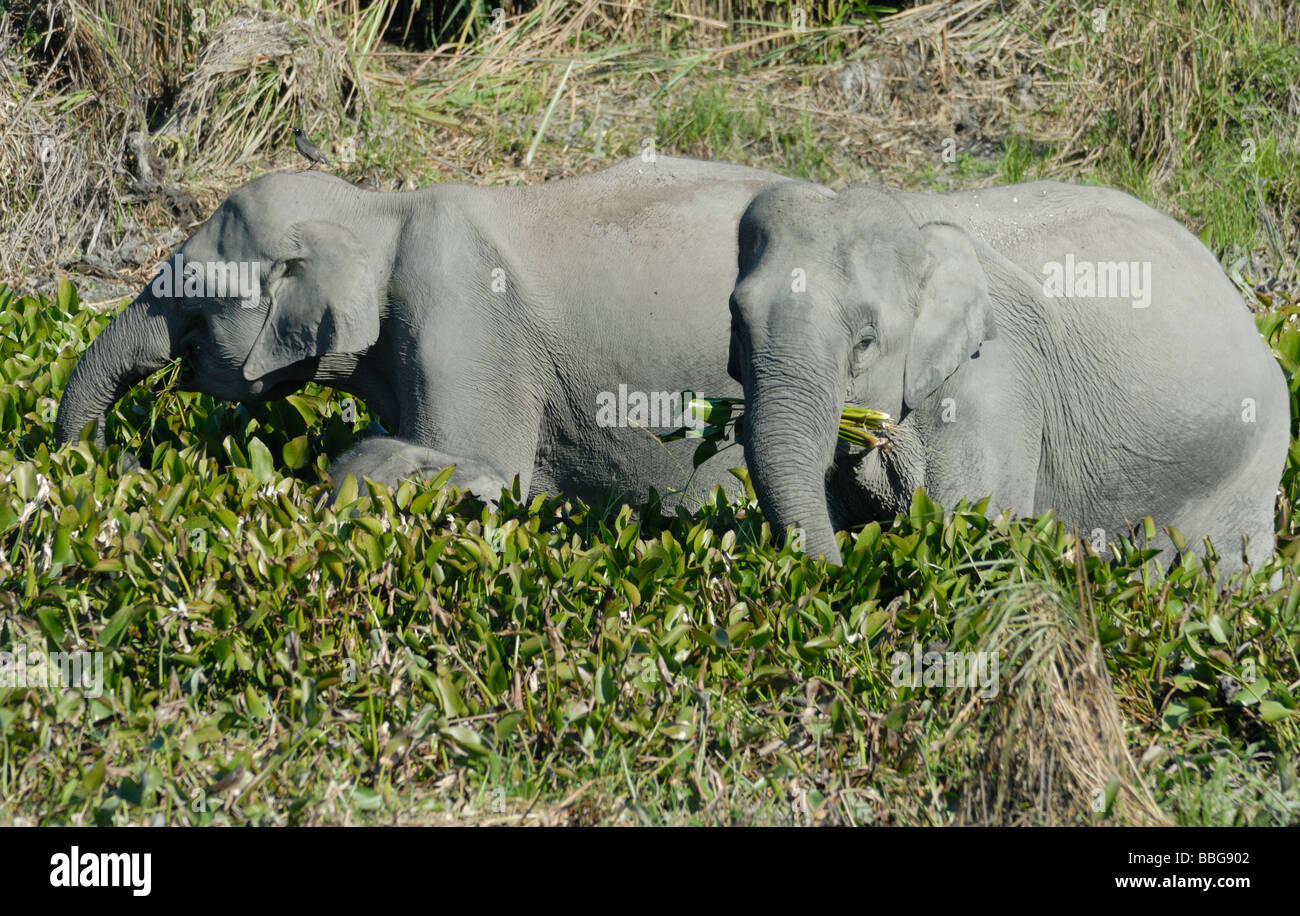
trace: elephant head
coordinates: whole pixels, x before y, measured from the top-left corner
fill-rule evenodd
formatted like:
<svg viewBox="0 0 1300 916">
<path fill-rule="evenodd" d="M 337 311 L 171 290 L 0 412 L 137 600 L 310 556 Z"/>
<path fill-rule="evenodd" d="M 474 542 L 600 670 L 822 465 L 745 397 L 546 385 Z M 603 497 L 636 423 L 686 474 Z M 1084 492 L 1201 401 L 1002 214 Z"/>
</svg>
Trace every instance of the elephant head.
<svg viewBox="0 0 1300 916">
<path fill-rule="evenodd" d="M 182 387 L 234 401 L 255 401 L 288 394 L 313 378 L 320 358 L 331 353 L 358 353 L 373 345 L 379 336 L 384 252 L 382 232 L 364 224 L 367 207 L 357 198 L 375 199 L 334 176 L 308 172 L 270 174 L 239 189 L 165 262 L 152 282 L 94 341 L 72 373 L 61 401 L 55 430 L 61 444 L 77 437 L 88 423 L 101 420 L 109 408 L 135 383 L 177 358 L 182 358 Z M 103 443 L 102 421 L 96 431 L 96 442 Z"/>
<path fill-rule="evenodd" d="M 846 401 L 886 411 L 899 420 L 923 405 L 995 332 L 987 279 L 971 238 L 956 225 L 935 222 L 919 225 L 890 193 L 857 185 L 837 194 L 819 186 L 791 184 L 766 189 L 751 202 L 739 226 L 739 275 L 731 300 L 730 373 L 745 387 L 745 454 L 760 505 L 778 536 L 791 527 L 802 529 L 805 552 L 840 563 L 827 496 L 828 476 L 835 460 L 839 416 Z"/>
</svg>

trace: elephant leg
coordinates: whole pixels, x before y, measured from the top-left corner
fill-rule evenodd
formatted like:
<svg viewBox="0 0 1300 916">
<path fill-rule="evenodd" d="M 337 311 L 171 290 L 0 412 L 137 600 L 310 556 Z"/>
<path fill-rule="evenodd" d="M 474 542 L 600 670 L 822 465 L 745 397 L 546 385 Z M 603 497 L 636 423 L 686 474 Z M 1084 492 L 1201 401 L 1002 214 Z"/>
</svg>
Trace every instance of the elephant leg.
<svg viewBox="0 0 1300 916">
<path fill-rule="evenodd" d="M 435 455 L 445 465 L 447 455 L 463 463 L 451 480 L 458 485 L 476 475 L 467 469 L 479 468 L 478 478 L 493 488 L 492 498 L 499 496 L 501 480 L 508 485 L 518 476 L 521 494 L 528 496 L 537 464 L 547 394 L 540 383 L 555 367 L 537 364 L 525 342 L 514 338 L 527 323 L 522 319 L 513 323 L 502 316 L 511 314 L 512 296 L 504 294 L 488 304 L 470 295 L 474 283 L 458 276 L 444 279 L 432 299 L 439 302 L 405 370 L 402 385 L 412 394 L 402 413 L 398 431 L 416 456 Z M 416 459 L 428 467 L 427 456 Z"/>
<path fill-rule="evenodd" d="M 435 476 L 448 466 L 456 466 L 449 483 L 469 492 L 486 503 L 495 504 L 503 489 L 509 489 L 515 475 L 481 460 L 454 455 L 395 437 L 378 437 L 366 439 L 333 461 L 329 472 L 335 491 L 350 472 L 360 483 L 365 477 L 394 488 L 405 479 L 426 479 Z"/>
</svg>

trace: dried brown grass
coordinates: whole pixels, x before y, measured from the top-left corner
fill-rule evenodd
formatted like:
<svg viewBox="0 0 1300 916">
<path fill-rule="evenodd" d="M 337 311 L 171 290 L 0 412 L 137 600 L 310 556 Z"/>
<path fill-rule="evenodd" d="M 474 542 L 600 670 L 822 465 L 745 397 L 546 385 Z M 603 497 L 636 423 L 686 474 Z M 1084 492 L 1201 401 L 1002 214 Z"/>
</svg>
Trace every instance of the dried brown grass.
<svg viewBox="0 0 1300 916">
<path fill-rule="evenodd" d="M 239 11 L 218 23 L 204 41 L 193 69 L 186 76 L 176 106 L 176 131 L 191 138 L 203 161 L 212 165 L 241 164 L 254 155 L 283 142 L 287 124 L 297 124 L 324 113 L 333 129 L 339 120 L 328 115 L 341 109 L 370 108 L 370 88 L 357 72 L 344 41 L 305 22 L 274 12 L 251 9 Z"/>
<path fill-rule="evenodd" d="M 272 12 L 242 11 L 213 23 L 223 4 L 203 4 L 203 16 L 196 21 L 196 6 L 184 0 L 30 0 L 13 4 L 0 21 L 0 159 L 0 225 L 10 243 L 0 254 L 0 281 L 20 286 L 27 275 L 46 275 L 88 264 L 99 274 L 134 284 L 174 241 L 164 230 L 177 224 L 166 194 L 140 196 L 122 165 L 129 134 L 147 127 L 150 106 L 166 106 L 173 114 L 154 141 L 164 155 L 191 168 L 187 196 L 197 196 L 206 212 L 246 171 L 231 170 L 231 164 L 285 145 L 289 125 L 310 113 L 337 127 L 339 114 L 370 104 L 370 93 L 342 39 L 318 26 Z M 26 28 L 41 38 L 22 55 L 15 46 Z M 273 86 L 268 96 L 254 97 L 245 91 L 259 79 Z M 148 257 L 149 242 L 126 238 L 136 232 L 156 241 Z"/>
<path fill-rule="evenodd" d="M 1213 78 L 1187 49 L 1194 37 L 1204 45 L 1219 13 L 1170 23 L 1121 7 L 1111 12 L 1111 28 L 1097 35 L 1086 16 L 1065 5 L 973 0 L 919 4 L 865 26 L 826 28 L 832 0 L 805 1 L 809 28 L 797 34 L 788 23 L 789 3 L 734 0 L 605 0 L 509 2 L 501 29 L 464 30 L 456 41 L 419 54 L 373 43 L 377 33 L 401 34 L 392 4 L 362 8 L 360 0 L 323 1 L 313 22 L 302 22 L 285 12 L 237 12 L 233 2 L 206 2 L 207 30 L 196 33 L 191 0 L 19 0 L 11 5 L 3 35 L 25 14 L 42 34 L 41 49 L 20 78 L 0 74 L 0 168 L 4 230 L 16 242 L 0 252 L 0 278 L 104 253 L 115 245 L 124 214 L 165 223 L 163 208 L 123 197 L 120 158 L 124 138 L 150 121 L 163 154 L 204 202 L 211 202 L 261 169 L 297 164 L 288 136 L 290 122 L 302 122 L 326 153 L 340 159 L 334 140 L 354 138 L 384 153 L 379 174 L 373 156 L 343 170 L 353 180 L 368 174 L 383 189 L 410 188 L 434 180 L 535 181 L 587 171 L 632 150 L 655 130 L 657 109 L 702 78 L 722 79 L 737 108 L 773 110 L 792 123 L 804 120 L 817 145 L 833 150 L 826 181 L 887 180 L 936 165 L 945 146 L 980 157 L 998 156 L 1008 135 L 1031 136 L 1054 156 L 1039 167 L 1044 174 L 1076 174 L 1103 154 L 1089 131 L 1112 117 L 1137 156 L 1149 157 L 1166 177 L 1175 168 L 1177 144 L 1208 128 L 1199 101 Z M 1246 15 L 1274 16 L 1295 35 L 1300 14 L 1268 2 Z M 778 153 L 761 148 L 745 150 L 749 163 L 785 170 Z M 605 135 L 597 149 L 576 137 L 586 123 Z M 121 21 L 136 27 L 111 30 L 104 23 Z M 385 118 L 366 118 L 382 101 Z"/>
<path fill-rule="evenodd" d="M 940 745 L 963 756 L 958 823 L 986 825 L 1047 825 L 1083 823 L 1102 806 L 1109 792 L 1113 797 L 1110 813 L 1115 822 L 1137 825 L 1159 825 L 1167 822 L 1139 774 L 1127 748 L 1126 732 L 1094 628 L 1071 608 L 1070 600 L 1033 585 L 1002 594 L 995 604 L 976 651 L 995 653 L 1000 660 L 1001 690 L 995 698 L 986 701 L 970 692 Z"/>
</svg>

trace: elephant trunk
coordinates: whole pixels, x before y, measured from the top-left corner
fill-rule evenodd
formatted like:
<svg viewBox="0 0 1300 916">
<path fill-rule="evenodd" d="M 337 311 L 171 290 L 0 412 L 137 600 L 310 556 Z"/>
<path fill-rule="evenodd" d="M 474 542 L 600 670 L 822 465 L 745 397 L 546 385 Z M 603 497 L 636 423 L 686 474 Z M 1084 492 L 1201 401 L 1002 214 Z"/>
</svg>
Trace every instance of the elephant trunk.
<svg viewBox="0 0 1300 916">
<path fill-rule="evenodd" d="M 96 419 L 95 443 L 101 447 L 104 443 L 103 419 L 111 406 L 137 382 L 163 367 L 180 354 L 181 335 L 174 317 L 172 300 L 157 297 L 147 289 L 96 337 L 74 370 L 62 395 L 55 426 L 57 438 L 60 444 L 75 440 L 87 423 Z"/>
<path fill-rule="evenodd" d="M 775 534 L 781 537 L 790 526 L 801 530 L 805 554 L 824 557 L 835 565 L 841 562 L 827 503 L 826 475 L 833 462 L 839 416 L 842 410 L 843 382 L 831 381 L 839 375 L 833 372 L 819 373 L 827 378 L 807 378 L 806 368 L 798 376 L 779 371 L 756 375 L 746 393 L 745 438 L 746 459 L 760 505 Z M 781 378 L 780 382 L 771 381 L 772 375 Z"/>
</svg>

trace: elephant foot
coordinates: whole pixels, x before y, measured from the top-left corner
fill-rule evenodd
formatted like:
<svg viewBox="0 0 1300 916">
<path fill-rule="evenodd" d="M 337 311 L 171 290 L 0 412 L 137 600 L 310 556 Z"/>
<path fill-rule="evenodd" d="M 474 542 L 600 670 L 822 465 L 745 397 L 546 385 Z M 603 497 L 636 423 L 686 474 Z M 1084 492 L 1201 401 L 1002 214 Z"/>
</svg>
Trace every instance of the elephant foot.
<svg viewBox="0 0 1300 916">
<path fill-rule="evenodd" d="M 393 438 L 365 439 L 332 463 L 329 474 L 337 498 L 338 487 L 350 472 L 359 482 L 367 477 L 392 489 L 407 479 L 420 480 L 434 477 L 448 466 L 456 466 L 449 482 L 494 508 L 503 489 L 510 489 L 513 476 L 483 461 L 461 457 Z"/>
</svg>

